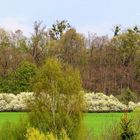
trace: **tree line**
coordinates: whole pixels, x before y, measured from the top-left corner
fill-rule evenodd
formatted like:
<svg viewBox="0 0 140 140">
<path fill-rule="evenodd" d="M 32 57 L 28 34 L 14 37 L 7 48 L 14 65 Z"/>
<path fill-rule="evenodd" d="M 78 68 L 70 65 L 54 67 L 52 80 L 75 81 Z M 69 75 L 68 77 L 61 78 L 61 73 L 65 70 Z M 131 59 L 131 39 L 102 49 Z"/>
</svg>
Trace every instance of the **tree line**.
<svg viewBox="0 0 140 140">
<path fill-rule="evenodd" d="M 34 23 L 34 33 L 29 37 L 24 36 L 20 29 L 14 32 L 5 31 L 2 27 L 0 30 L 0 92 L 11 92 L 32 91 L 32 87 L 30 86 L 30 82 L 32 78 L 36 73 L 36 69 L 42 66 L 45 62 L 46 58 L 50 58 L 53 57 L 58 59 L 65 63 L 71 64 L 74 68 L 79 69 L 81 76 L 84 89 L 88 91 L 103 92 L 108 95 L 109 94 L 119 95 L 123 91 L 128 88 L 137 93 L 140 93 L 140 29 L 136 26 L 133 28 L 129 28 L 122 32 L 119 26 L 114 27 L 114 36 L 110 38 L 107 36 L 98 36 L 95 34 L 89 34 L 87 37 L 82 34 L 77 32 L 65 19 L 61 21 L 57 21 L 48 29 L 43 23 L 39 21 Z"/>
</svg>

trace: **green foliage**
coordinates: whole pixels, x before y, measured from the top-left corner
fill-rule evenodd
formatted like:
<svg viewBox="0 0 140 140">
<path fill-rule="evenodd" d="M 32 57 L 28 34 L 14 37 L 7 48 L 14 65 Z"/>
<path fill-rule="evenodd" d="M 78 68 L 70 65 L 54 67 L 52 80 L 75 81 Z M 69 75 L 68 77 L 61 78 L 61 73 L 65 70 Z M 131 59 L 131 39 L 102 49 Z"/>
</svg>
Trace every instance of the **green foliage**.
<svg viewBox="0 0 140 140">
<path fill-rule="evenodd" d="M 71 28 L 69 24 L 65 19 L 61 21 L 56 21 L 52 26 L 52 27 L 47 29 L 46 26 L 42 25 L 41 21 L 33 23 L 34 33 L 29 37 L 25 37 L 20 29 L 13 33 L 12 34 L 4 29 L 0 29 L 0 92 L 11 92 L 15 90 L 15 92 L 19 92 L 21 90 L 28 90 L 29 86 L 24 86 L 25 82 L 16 82 L 16 78 L 11 77 L 11 73 L 15 73 L 16 69 L 23 60 L 27 60 L 36 63 L 37 66 L 41 66 L 44 62 L 46 58 L 51 57 L 56 57 L 80 70 L 84 88 L 89 91 L 102 92 L 115 95 L 118 94 L 121 89 L 129 87 L 134 91 L 138 93 L 140 92 L 139 86 L 140 82 L 140 30 L 138 26 L 120 32 L 120 25 L 115 26 L 114 31 L 114 36 L 110 39 L 106 36 L 99 36 L 91 34 L 87 37 L 77 32 L 76 29 Z M 13 87 L 13 82 L 15 83 Z"/>
<path fill-rule="evenodd" d="M 68 65 L 65 65 L 56 59 L 48 58 L 44 66 L 40 68 L 35 78 L 33 87 L 35 94 L 35 99 L 33 102 L 29 103 L 29 108 L 30 106 L 32 111 L 29 115 L 30 122 L 33 127 L 37 128 L 45 133 L 48 132 L 52 132 L 58 136 L 60 135 L 60 131 L 62 128 L 66 130 L 66 132 L 70 138 L 75 139 L 79 129 L 82 115 L 81 111 L 83 110 L 83 96 L 80 92 L 81 88 L 81 80 L 79 74 L 79 72 Z"/>
<path fill-rule="evenodd" d="M 128 113 L 124 113 L 123 116 L 123 118 L 122 116 L 119 124 L 118 121 L 115 125 L 114 121 L 107 129 L 106 128 L 103 134 L 102 140 L 139 140 L 138 137 L 139 133 L 138 135 L 139 124 L 138 121 L 136 121 L 135 119 L 132 119 L 127 116 L 129 116 Z M 133 113 L 133 118 L 134 118 L 134 114 Z M 138 120 L 138 117 L 137 119 Z"/>
<path fill-rule="evenodd" d="M 116 25 L 114 28 L 114 36 L 117 36 L 119 33 L 121 29 L 119 25 Z"/>
<path fill-rule="evenodd" d="M 13 92 L 12 87 L 13 89 L 12 82 L 13 82 L 10 78 L 10 76 L 5 76 L 7 77 L 0 77 L 0 93 L 12 93 Z"/>
<path fill-rule="evenodd" d="M 27 130 L 26 139 L 28 140 L 70 140 L 67 135 L 64 129 L 62 129 L 60 138 L 58 139 L 57 136 L 56 136 L 51 132 L 45 135 L 45 134 L 41 132 L 37 129 L 33 128 L 28 128 Z"/>
<path fill-rule="evenodd" d="M 24 63 L 23 61 L 20 65 L 16 70 L 13 76 L 14 76 L 14 84 L 15 90 L 13 91 L 20 92 L 24 92 L 22 91 L 27 92 L 32 91 L 32 88 L 30 82 L 31 84 L 31 80 L 36 73 L 37 68 L 36 67 L 35 65 L 26 61 Z"/>
<path fill-rule="evenodd" d="M 79 66 L 83 65 L 87 63 L 86 50 L 84 47 L 85 45 L 85 38 L 82 34 L 78 33 L 77 33 L 76 29 L 72 28 L 66 32 L 63 36 L 61 40 L 59 45 L 61 49 L 61 58 L 66 62 L 73 65 L 74 66 Z"/>
<path fill-rule="evenodd" d="M 50 28 L 49 34 L 52 39 L 57 40 L 61 39 L 61 38 L 65 31 L 67 31 L 70 27 L 70 23 L 69 25 L 68 21 L 64 20 L 60 21 L 57 20 L 55 24 L 53 24 L 51 30 Z"/>
<path fill-rule="evenodd" d="M 37 130 L 38 129 L 33 128 L 29 128 L 27 129 L 26 138 L 28 140 L 46 140 L 46 139 L 45 135 Z"/>
<path fill-rule="evenodd" d="M 131 63 L 134 61 L 135 56 L 136 52 L 139 48 L 140 42 L 140 35 L 134 31 L 130 29 L 128 29 L 128 31 L 121 34 L 114 39 L 117 41 L 113 42 L 116 44 L 118 51 L 122 64 L 126 67 Z"/>
<path fill-rule="evenodd" d="M 124 113 L 122 117 L 121 118 L 120 123 L 117 122 L 116 126 L 114 122 L 113 122 L 110 127 L 107 128 L 109 129 L 105 129 L 105 132 L 103 136 L 102 140 L 139 140 L 140 138 L 140 129 L 139 124 L 140 126 L 140 121 L 139 117 L 140 119 L 139 113 L 135 112 L 132 114 Z"/>
<path fill-rule="evenodd" d="M 127 89 L 123 89 L 121 92 L 121 93 L 118 97 L 119 100 L 125 104 L 126 104 L 127 106 L 130 101 L 136 102 L 137 100 L 137 94 L 129 89 L 128 87 Z"/>
<path fill-rule="evenodd" d="M 36 73 L 37 69 L 35 65 L 29 62 L 25 61 L 21 63 L 19 67 L 18 67 L 14 73 L 11 73 L 5 77 L 0 77 L 0 92 L 3 93 L 1 92 L 8 93 L 15 93 L 24 92 L 28 92 L 32 91 L 32 88 L 30 82 L 31 84 L 31 80 Z"/>
<path fill-rule="evenodd" d="M 120 137 L 121 135 L 121 140 L 135 140 L 137 135 L 133 127 L 134 127 L 134 124 L 132 120 L 130 118 L 129 120 L 127 114 L 124 114 L 124 116 L 121 120 L 121 130 L 122 128 L 121 132 L 122 130 Z"/>
</svg>

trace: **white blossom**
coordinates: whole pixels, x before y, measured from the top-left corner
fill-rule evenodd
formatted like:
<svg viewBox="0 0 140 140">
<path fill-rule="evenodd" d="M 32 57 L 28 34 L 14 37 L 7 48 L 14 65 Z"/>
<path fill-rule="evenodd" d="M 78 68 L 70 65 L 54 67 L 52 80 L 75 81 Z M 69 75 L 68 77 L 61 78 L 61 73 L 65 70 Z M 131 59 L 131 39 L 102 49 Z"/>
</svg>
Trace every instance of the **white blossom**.
<svg viewBox="0 0 140 140">
<path fill-rule="evenodd" d="M 85 103 L 87 112 L 88 111 L 121 111 L 129 109 L 132 110 L 136 108 L 136 107 L 140 107 L 140 103 L 129 102 L 128 106 L 122 103 L 115 97 L 113 95 L 107 96 L 105 94 L 101 93 L 93 93 L 95 92 L 89 93 L 85 93 L 82 91 L 84 95 Z M 27 106 L 26 104 L 28 100 L 30 100 L 34 99 L 33 92 L 23 92 L 17 95 L 4 93 L 2 93 L 0 95 L 0 111 L 24 111 L 28 110 Z M 61 96 L 63 97 L 62 99 L 65 97 Z M 49 101 L 48 99 L 47 101 Z"/>
</svg>

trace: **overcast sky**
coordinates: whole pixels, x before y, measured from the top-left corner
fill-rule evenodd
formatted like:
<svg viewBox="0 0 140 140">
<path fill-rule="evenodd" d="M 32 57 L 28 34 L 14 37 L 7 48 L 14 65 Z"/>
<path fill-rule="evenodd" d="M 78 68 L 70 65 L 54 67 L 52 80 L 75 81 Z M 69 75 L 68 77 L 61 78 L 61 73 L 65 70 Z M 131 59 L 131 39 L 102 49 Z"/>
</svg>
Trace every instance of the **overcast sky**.
<svg viewBox="0 0 140 140">
<path fill-rule="evenodd" d="M 99 35 L 104 35 L 108 34 L 111 35 L 113 26 L 118 24 L 123 26 L 124 27 L 130 27 L 134 25 L 140 25 L 140 0 L 0 0 L 1 4 L 0 11 L 0 26 L 14 31 L 14 30 L 19 29 L 23 30 L 23 31 L 25 35 L 29 35 L 32 31 L 32 29 L 34 21 L 38 20 L 42 20 L 45 25 L 46 23 L 47 27 L 50 27 L 55 21 L 56 20 L 60 20 L 64 19 L 69 21 L 70 24 L 74 27 L 80 32 L 87 34 L 89 31 L 95 33 Z"/>
</svg>

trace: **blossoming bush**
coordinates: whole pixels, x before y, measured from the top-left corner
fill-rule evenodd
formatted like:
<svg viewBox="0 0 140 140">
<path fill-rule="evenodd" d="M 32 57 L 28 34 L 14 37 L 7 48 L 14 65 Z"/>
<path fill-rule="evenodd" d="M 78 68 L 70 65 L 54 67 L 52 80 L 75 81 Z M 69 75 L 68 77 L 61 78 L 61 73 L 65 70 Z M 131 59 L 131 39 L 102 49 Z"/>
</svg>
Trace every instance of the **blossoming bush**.
<svg viewBox="0 0 140 140">
<path fill-rule="evenodd" d="M 117 111 L 132 110 L 138 107 L 140 107 L 140 103 L 135 103 L 131 101 L 128 104 L 128 106 L 122 103 L 115 97 L 113 95 L 107 96 L 102 93 L 95 93 L 91 92 L 93 93 L 84 93 L 85 102 L 86 106 L 86 111 L 92 112 L 101 111 Z M 23 92 L 21 93 L 16 95 L 12 94 L 2 93 L 0 95 L 0 111 L 27 111 L 28 109 L 26 105 L 28 100 L 31 100 L 33 97 L 33 92 Z"/>
<path fill-rule="evenodd" d="M 140 103 L 136 103 L 138 104 L 131 102 L 129 102 L 128 106 L 127 106 L 119 101 L 117 98 L 112 95 L 108 96 L 107 96 L 102 93 L 86 93 L 85 96 L 86 105 L 87 111 L 93 112 L 96 111 L 117 111 L 132 110 L 138 106 L 140 106 Z"/>
<path fill-rule="evenodd" d="M 23 92 L 17 95 L 4 93 L 2 93 L 0 95 L 0 111 L 26 111 L 27 109 L 26 102 L 32 98 L 33 94 L 32 92 L 27 92 L 29 93 Z"/>
</svg>

